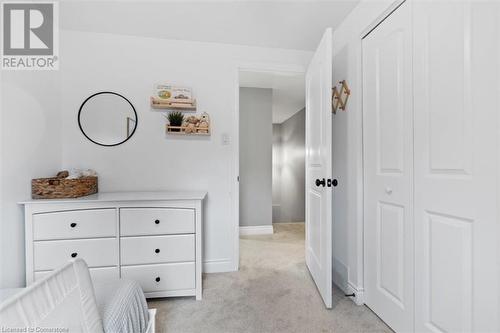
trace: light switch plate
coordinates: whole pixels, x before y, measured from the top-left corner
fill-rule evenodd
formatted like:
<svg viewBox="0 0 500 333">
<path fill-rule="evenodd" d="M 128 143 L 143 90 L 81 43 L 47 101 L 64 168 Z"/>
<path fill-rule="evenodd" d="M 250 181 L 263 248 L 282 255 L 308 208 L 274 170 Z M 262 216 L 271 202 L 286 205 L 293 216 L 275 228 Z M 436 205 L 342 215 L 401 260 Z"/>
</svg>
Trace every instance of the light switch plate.
<svg viewBox="0 0 500 333">
<path fill-rule="evenodd" d="M 230 137 L 227 133 L 223 133 L 225 134 L 222 134 L 222 145 L 230 145 L 231 142 Z"/>
</svg>

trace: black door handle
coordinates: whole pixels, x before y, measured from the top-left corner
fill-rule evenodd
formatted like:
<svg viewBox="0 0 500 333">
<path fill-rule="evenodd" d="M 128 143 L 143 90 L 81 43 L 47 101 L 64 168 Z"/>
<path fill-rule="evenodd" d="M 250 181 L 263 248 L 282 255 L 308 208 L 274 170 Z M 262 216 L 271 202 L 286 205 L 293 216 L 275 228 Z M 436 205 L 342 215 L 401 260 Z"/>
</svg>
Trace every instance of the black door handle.
<svg viewBox="0 0 500 333">
<path fill-rule="evenodd" d="M 73 258 L 77 257 L 77 253 L 75 252 L 76 253 L 71 253 L 71 257 Z"/>
<path fill-rule="evenodd" d="M 161 278 L 160 280 L 160 277 L 156 277 L 155 281 L 158 282 L 160 282 Z"/>
<path fill-rule="evenodd" d="M 324 177 L 322 180 L 318 179 L 316 179 L 315 183 L 317 187 L 321 186 L 325 187 L 326 183 L 326 181 Z"/>
<path fill-rule="evenodd" d="M 70 226 L 71 228 L 75 228 L 77 224 L 78 223 L 71 223 Z"/>
<path fill-rule="evenodd" d="M 339 184 L 338 183 L 337 179 L 328 179 L 327 182 L 327 186 L 329 187 L 333 187 L 331 186 L 335 187 Z"/>
<path fill-rule="evenodd" d="M 158 247 L 156 250 L 155 248 L 155 253 L 160 253 L 160 249 Z"/>
</svg>

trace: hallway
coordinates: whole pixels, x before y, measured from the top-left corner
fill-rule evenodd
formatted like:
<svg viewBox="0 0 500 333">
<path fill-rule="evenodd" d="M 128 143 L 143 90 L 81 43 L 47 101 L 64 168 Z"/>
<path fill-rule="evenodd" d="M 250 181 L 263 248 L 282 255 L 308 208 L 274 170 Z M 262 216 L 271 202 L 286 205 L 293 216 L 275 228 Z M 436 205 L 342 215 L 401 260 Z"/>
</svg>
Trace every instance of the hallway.
<svg viewBox="0 0 500 333">
<path fill-rule="evenodd" d="M 205 274 L 203 300 L 198 302 L 190 298 L 181 298 L 150 301 L 148 306 L 158 309 L 157 332 L 207 332 L 211 333 L 256 332 L 262 333 L 271 332 L 371 332 L 390 332 L 392 331 L 365 306 L 357 306 L 350 300 L 344 297 L 339 289 L 334 289 L 333 310 L 326 310 L 305 265 L 304 258 L 304 223 L 290 223 L 288 224 L 274 224 L 274 235 L 250 236 L 242 236 L 240 240 L 241 258 L 239 272 L 229 273 Z"/>
</svg>

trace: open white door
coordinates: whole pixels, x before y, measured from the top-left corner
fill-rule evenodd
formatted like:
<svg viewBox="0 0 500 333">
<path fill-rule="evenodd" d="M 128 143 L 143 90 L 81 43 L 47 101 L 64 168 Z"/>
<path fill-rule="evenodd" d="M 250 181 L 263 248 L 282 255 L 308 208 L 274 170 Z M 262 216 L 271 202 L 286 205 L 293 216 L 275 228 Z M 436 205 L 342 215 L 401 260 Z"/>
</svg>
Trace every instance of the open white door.
<svg viewBox="0 0 500 333">
<path fill-rule="evenodd" d="M 332 122 L 331 99 L 332 75 L 332 31 L 330 27 L 325 32 L 308 68 L 306 76 L 306 221 L 306 264 L 321 295 L 327 308 L 331 308 L 332 304 L 332 183 L 331 177 L 332 171 L 332 137 L 331 128 Z"/>
</svg>

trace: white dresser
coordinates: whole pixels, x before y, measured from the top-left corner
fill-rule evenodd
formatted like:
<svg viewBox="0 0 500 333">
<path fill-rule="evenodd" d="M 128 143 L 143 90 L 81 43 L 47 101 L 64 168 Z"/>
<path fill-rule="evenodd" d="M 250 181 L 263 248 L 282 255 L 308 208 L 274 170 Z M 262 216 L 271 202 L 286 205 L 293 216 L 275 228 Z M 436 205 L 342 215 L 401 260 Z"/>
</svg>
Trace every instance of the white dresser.
<svg viewBox="0 0 500 333">
<path fill-rule="evenodd" d="M 25 206 L 26 262 L 26 280 L 28 285 L 73 258 L 82 258 L 87 262 L 93 279 L 124 278 L 135 280 L 141 285 L 147 297 L 194 296 L 200 300 L 202 296 L 202 208 L 206 192 L 117 192 L 113 193 L 101 193 L 76 199 L 33 200 L 20 203 Z"/>
</svg>

